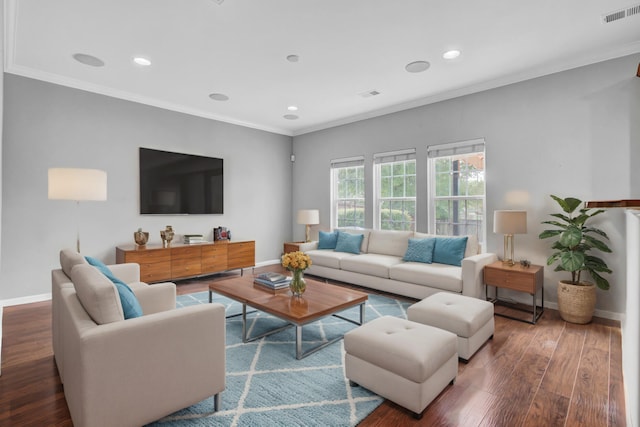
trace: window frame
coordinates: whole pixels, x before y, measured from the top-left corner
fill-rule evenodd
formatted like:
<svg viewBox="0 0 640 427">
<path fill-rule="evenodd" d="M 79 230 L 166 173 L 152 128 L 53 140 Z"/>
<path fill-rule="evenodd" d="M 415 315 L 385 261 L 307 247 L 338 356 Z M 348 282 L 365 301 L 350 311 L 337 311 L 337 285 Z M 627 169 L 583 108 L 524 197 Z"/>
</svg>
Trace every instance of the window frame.
<svg viewBox="0 0 640 427">
<path fill-rule="evenodd" d="M 427 146 L 427 168 L 428 190 L 427 196 L 428 222 L 428 232 L 433 235 L 438 233 L 436 209 L 436 204 L 441 201 L 458 202 L 457 203 L 470 201 L 475 202 L 482 201 L 481 212 L 482 217 L 479 224 L 476 228 L 476 236 L 480 244 L 484 247 L 486 240 L 487 217 L 486 204 L 487 189 L 486 184 L 486 157 L 485 142 L 483 138 L 439 145 Z M 451 194 L 447 196 L 440 196 L 436 195 L 436 187 L 437 181 L 435 164 L 438 159 L 469 155 L 472 154 L 480 154 L 484 156 L 482 173 L 483 195 L 457 195 Z M 459 233 L 461 237 L 470 233 Z M 453 227 L 462 223 L 459 220 Z M 466 208 L 459 208 L 459 210 L 466 211 Z M 456 235 L 452 233 L 446 235 Z"/>
<path fill-rule="evenodd" d="M 366 219 L 366 190 L 365 186 L 366 180 L 364 167 L 365 165 L 364 156 L 353 157 L 331 160 L 330 167 L 330 219 L 331 229 L 347 227 L 355 227 L 364 228 Z M 339 183 L 337 175 L 340 169 L 346 169 L 349 168 L 362 168 L 362 177 L 360 185 L 362 197 L 349 197 L 339 198 Z M 353 202 L 354 217 L 356 217 L 357 208 L 361 207 L 363 212 L 362 219 L 362 223 L 357 223 L 350 225 L 339 224 L 339 217 L 340 203 L 346 202 Z"/>
<path fill-rule="evenodd" d="M 418 205 L 417 202 L 417 169 L 416 148 L 410 149 L 374 154 L 374 178 L 373 182 L 374 190 L 374 203 L 373 228 L 379 230 L 383 230 L 382 215 L 383 211 L 382 206 L 384 202 L 402 202 L 403 206 L 403 212 L 405 212 L 404 207 L 405 202 L 412 202 L 414 214 L 413 219 L 408 228 L 402 226 L 401 230 L 410 231 L 416 231 Z M 382 165 L 392 165 L 396 163 L 405 163 L 404 183 L 405 195 L 400 197 L 396 196 L 386 197 L 382 197 L 381 193 L 382 189 Z M 406 163 L 411 161 L 414 163 L 414 196 L 406 196 L 406 190 L 407 186 L 406 177 Z M 389 229 L 384 227 L 384 230 L 396 230 L 396 228 Z M 407 221 L 399 221 L 403 224 L 407 224 Z"/>
</svg>

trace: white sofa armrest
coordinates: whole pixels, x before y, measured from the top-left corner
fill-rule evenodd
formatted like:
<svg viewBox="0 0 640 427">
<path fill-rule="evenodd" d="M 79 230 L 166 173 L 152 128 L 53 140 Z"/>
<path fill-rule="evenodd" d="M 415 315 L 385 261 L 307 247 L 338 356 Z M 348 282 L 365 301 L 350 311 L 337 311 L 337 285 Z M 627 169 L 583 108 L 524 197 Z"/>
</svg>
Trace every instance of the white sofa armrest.
<svg viewBox="0 0 640 427">
<path fill-rule="evenodd" d="M 304 252 L 306 252 L 312 250 L 316 250 L 318 246 L 318 241 L 314 241 L 310 242 L 307 242 L 299 244 L 299 251 Z"/>
<path fill-rule="evenodd" d="M 87 321 L 82 321 L 77 330 L 70 331 L 66 361 L 74 368 L 68 370 L 65 383 L 65 393 L 73 418 L 74 424 L 96 426 L 136 426 L 143 425 L 223 391 L 225 386 L 225 309 L 223 305 L 213 303 L 176 309 L 103 325 L 89 326 Z"/>
<path fill-rule="evenodd" d="M 146 315 L 169 310 L 176 308 L 176 285 L 170 282 L 160 283 L 149 285 L 145 283 L 140 282 L 131 284 L 131 288 L 139 301 L 144 315 Z"/>
<path fill-rule="evenodd" d="M 467 257 L 462 260 L 462 276 L 463 284 L 462 295 L 469 296 L 476 298 L 484 298 L 484 291 L 483 270 L 484 266 L 497 261 L 497 255 L 493 253 L 485 253 Z"/>
<path fill-rule="evenodd" d="M 110 269 L 114 276 L 118 278 L 127 284 L 141 281 L 140 280 L 140 268 L 139 264 L 135 263 L 124 263 L 122 264 L 117 264 L 109 265 L 108 268 Z"/>
</svg>

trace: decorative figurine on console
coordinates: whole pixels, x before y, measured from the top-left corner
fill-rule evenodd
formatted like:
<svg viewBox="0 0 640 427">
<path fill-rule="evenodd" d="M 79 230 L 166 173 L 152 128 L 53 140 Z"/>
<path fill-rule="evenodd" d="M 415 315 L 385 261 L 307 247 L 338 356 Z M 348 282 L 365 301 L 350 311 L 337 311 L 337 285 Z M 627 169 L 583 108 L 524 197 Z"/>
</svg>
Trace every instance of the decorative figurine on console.
<svg viewBox="0 0 640 427">
<path fill-rule="evenodd" d="M 171 225 L 167 225 L 165 230 L 160 231 L 161 238 L 163 243 L 163 247 L 170 247 L 171 241 L 172 241 L 174 236 L 174 232 Z"/>
<path fill-rule="evenodd" d="M 134 240 L 136 244 L 139 248 L 143 248 L 145 247 L 149 237 L 149 233 L 147 232 L 142 231 L 142 228 L 138 228 L 138 229 L 134 234 Z"/>
<path fill-rule="evenodd" d="M 213 229 L 213 233 L 214 241 L 227 241 L 231 239 L 231 232 L 226 227 L 222 227 L 220 226 L 218 227 Z"/>
</svg>

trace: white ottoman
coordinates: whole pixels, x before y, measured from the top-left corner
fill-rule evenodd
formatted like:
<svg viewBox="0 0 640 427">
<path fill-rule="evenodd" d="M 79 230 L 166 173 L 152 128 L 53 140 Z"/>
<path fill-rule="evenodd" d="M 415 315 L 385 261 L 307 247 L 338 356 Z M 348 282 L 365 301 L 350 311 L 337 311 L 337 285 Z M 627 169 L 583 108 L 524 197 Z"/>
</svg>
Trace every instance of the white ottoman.
<svg viewBox="0 0 640 427">
<path fill-rule="evenodd" d="M 451 293 L 441 292 L 432 295 L 411 306 L 407 310 L 408 320 L 450 331 L 458 336 L 458 355 L 466 363 L 476 351 L 489 339 L 493 337 L 494 331 L 494 312 L 493 303 L 475 298 Z"/>
<path fill-rule="evenodd" d="M 453 383 L 456 379 L 458 367 L 457 341 L 455 335 L 446 331 L 395 317 L 384 316 L 367 323 L 349 332 L 344 336 L 345 360 L 345 374 L 353 385 L 358 384 L 412 411 L 416 418 L 420 418 L 427 405 L 435 399 L 449 383 Z"/>
</svg>

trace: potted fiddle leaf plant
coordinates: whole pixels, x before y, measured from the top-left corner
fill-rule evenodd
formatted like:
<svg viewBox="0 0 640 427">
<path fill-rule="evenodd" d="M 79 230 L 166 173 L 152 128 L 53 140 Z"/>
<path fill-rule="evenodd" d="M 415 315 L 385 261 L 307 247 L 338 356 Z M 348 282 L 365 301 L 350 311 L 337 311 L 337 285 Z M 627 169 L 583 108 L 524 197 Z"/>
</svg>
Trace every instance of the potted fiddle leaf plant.
<svg viewBox="0 0 640 427">
<path fill-rule="evenodd" d="M 558 219 L 541 222 L 556 228 L 545 230 L 539 235 L 539 239 L 556 238 L 551 247 L 554 251 L 547 260 L 547 265 L 557 264 L 554 271 L 565 271 L 571 274 L 570 280 L 560 280 L 558 287 L 558 309 L 562 319 L 569 322 L 583 324 L 590 322 L 595 310 L 596 298 L 596 286 L 603 290 L 609 290 L 609 282 L 602 274 L 612 272 L 603 259 L 592 254 L 593 250 L 609 253 L 613 252 L 605 242 L 608 238 L 605 232 L 588 224 L 592 218 L 604 212 L 602 209 L 594 210 L 584 207 L 575 212 L 582 204 L 581 200 L 574 198 L 562 198 L 551 195 L 564 212 L 549 214 Z M 588 274 L 596 284 L 584 280 L 583 272 Z"/>
</svg>

